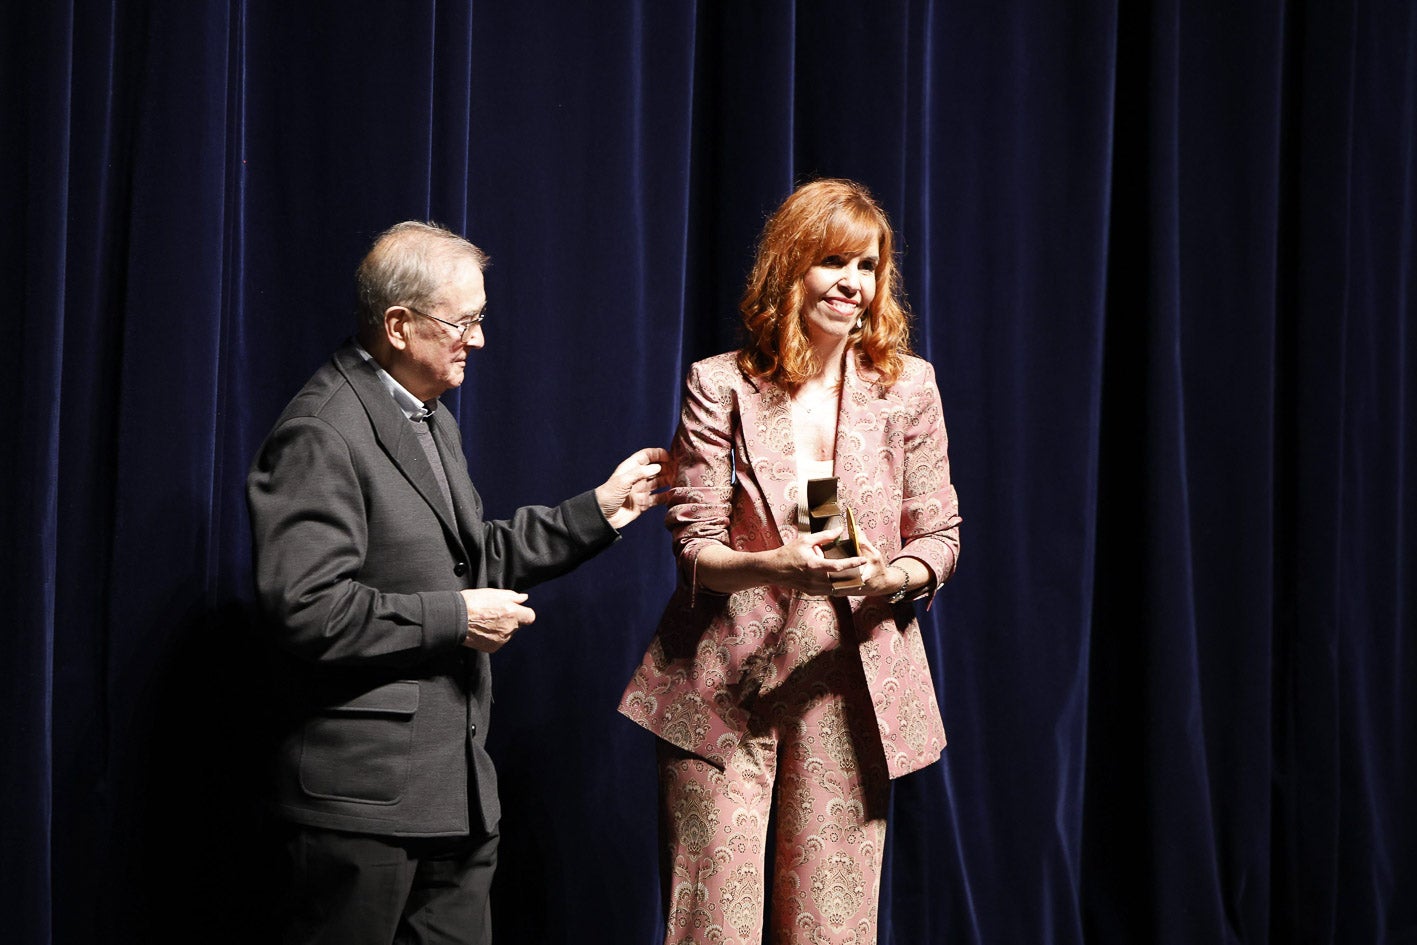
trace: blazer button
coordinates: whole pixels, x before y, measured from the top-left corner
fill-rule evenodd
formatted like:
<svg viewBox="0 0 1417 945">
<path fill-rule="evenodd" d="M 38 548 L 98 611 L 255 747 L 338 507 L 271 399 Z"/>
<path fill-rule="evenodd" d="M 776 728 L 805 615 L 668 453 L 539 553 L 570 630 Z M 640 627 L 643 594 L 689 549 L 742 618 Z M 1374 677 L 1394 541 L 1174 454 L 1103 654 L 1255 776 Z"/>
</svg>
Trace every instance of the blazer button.
<svg viewBox="0 0 1417 945">
<path fill-rule="evenodd" d="M 455 575 L 460 577 L 466 574 L 468 570 L 468 564 L 464 561 L 457 561 L 454 566 L 453 570 Z"/>
<path fill-rule="evenodd" d="M 476 723 L 470 723 L 470 736 L 475 737 L 477 733 L 477 727 Z"/>
</svg>

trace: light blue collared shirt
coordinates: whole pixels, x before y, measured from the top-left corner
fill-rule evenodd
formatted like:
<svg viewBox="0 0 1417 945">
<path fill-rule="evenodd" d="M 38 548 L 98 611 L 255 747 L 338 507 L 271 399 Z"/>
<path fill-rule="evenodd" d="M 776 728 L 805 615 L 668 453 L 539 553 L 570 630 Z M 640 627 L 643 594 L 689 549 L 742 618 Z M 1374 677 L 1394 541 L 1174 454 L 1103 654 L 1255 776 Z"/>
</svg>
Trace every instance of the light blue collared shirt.
<svg viewBox="0 0 1417 945">
<path fill-rule="evenodd" d="M 428 403 L 424 403 L 414 396 L 373 359 L 372 355 L 356 339 L 355 346 L 360 356 L 374 368 L 377 377 L 410 421 L 424 421 L 437 409 L 438 403 L 436 399 Z"/>
</svg>

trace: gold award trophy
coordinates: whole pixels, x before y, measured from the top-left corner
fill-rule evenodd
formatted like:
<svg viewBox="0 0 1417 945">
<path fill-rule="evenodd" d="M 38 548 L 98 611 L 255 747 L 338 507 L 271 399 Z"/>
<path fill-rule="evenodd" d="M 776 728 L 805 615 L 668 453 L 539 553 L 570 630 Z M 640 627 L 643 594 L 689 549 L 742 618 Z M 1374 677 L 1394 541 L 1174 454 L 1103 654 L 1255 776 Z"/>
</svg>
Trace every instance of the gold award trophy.
<svg viewBox="0 0 1417 945">
<path fill-rule="evenodd" d="M 852 511 L 838 501 L 838 479 L 834 477 L 807 480 L 806 502 L 809 530 L 814 533 L 837 528 L 842 528 L 841 536 L 832 543 L 823 548 L 824 557 L 838 559 L 858 556 L 860 547 L 860 534 L 856 519 Z M 834 588 L 848 590 L 864 586 L 858 572 L 833 576 L 831 580 Z"/>
</svg>

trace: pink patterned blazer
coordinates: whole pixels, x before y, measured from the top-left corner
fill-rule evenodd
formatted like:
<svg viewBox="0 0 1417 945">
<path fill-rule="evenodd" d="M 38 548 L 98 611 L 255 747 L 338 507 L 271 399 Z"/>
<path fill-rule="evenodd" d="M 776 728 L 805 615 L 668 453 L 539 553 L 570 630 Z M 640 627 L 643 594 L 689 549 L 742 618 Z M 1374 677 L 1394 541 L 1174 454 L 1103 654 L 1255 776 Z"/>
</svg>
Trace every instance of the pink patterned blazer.
<svg viewBox="0 0 1417 945">
<path fill-rule="evenodd" d="M 752 705 L 826 647 L 857 645 L 890 775 L 894 778 L 934 762 L 945 745 L 945 734 L 912 602 L 891 605 L 886 597 L 819 598 L 779 586 L 758 586 L 724 596 L 696 586 L 696 555 L 713 542 L 747 552 L 778 547 L 797 533 L 800 489 L 788 391 L 769 380 L 744 375 L 728 352 L 691 366 L 673 451 L 678 471 L 667 517 L 681 578 L 650 646 L 621 699 L 620 711 L 664 740 L 722 767 L 747 729 Z M 922 596 L 929 598 L 954 572 L 959 549 L 959 506 L 949 473 L 946 432 L 932 366 L 910 356 L 898 381 L 887 388 L 855 355 L 847 358 L 836 437 L 834 474 L 839 478 L 839 497 L 888 561 L 905 554 L 925 563 L 934 578 Z"/>
</svg>

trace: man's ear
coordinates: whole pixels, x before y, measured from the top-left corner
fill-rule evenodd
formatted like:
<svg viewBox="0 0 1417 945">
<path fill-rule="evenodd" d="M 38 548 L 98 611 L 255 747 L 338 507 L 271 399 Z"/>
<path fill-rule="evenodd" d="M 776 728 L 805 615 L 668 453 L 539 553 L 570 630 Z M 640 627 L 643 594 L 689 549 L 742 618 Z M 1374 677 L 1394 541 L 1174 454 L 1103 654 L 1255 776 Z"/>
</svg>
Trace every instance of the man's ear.
<svg viewBox="0 0 1417 945">
<path fill-rule="evenodd" d="M 383 323 L 386 339 L 392 348 L 402 351 L 408 347 L 411 329 L 411 314 L 408 309 L 402 306 L 391 306 L 384 311 Z"/>
</svg>

